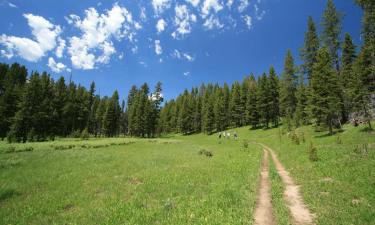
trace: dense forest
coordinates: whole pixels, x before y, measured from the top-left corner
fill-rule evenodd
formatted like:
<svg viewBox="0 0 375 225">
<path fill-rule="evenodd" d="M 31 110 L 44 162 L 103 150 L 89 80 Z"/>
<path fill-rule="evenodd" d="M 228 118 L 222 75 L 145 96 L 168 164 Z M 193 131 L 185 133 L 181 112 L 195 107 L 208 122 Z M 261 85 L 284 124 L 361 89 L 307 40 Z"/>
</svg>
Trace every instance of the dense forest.
<svg viewBox="0 0 375 225">
<path fill-rule="evenodd" d="M 357 0 L 356 2 L 363 10 L 362 46 L 355 46 L 349 33 L 341 34 L 342 13 L 338 12 L 332 0 L 329 0 L 320 22 L 322 32 L 318 35 L 316 22 L 309 16 L 303 46 L 300 50 L 300 57 L 303 61 L 303 65 L 295 65 L 293 55 L 289 49 L 286 53 L 283 71 L 279 76 L 271 65 L 269 71 L 257 77 L 252 74 L 246 77 L 240 82 L 235 82 L 231 85 L 205 84 L 185 91 L 174 100 L 163 103 L 162 84 L 158 83 L 152 92 L 146 83 L 139 87 L 131 86 L 126 103 L 119 100 L 119 95 L 116 90 L 111 97 L 96 95 L 95 82 L 87 89 L 71 81 L 67 82 L 63 77 L 55 81 L 46 72 L 40 73 L 34 71 L 29 74 L 25 67 L 16 63 L 9 65 L 0 63 L 0 137 L 11 142 L 41 141 L 58 137 L 87 137 L 91 135 L 98 137 L 104 136 L 111 137 L 126 135 L 141 137 L 154 137 L 162 134 L 175 132 L 186 134 L 204 132 L 209 134 L 229 128 L 249 125 L 253 128 L 266 128 L 282 124 L 289 130 L 302 125 L 314 124 L 318 130 L 327 129 L 331 133 L 352 118 L 360 118 L 371 128 L 370 122 L 374 108 L 375 84 L 375 2 L 371 0 Z"/>
</svg>

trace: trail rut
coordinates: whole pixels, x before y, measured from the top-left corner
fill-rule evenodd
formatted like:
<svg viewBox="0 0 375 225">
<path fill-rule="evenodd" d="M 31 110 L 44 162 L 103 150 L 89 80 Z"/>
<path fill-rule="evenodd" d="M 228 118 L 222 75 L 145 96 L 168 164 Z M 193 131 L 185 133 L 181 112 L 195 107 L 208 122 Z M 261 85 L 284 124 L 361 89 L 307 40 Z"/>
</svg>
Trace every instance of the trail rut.
<svg viewBox="0 0 375 225">
<path fill-rule="evenodd" d="M 257 225 L 272 225 L 276 224 L 273 215 L 272 205 L 271 201 L 270 190 L 271 189 L 269 179 L 269 158 L 268 154 L 269 154 L 267 150 L 262 150 L 264 151 L 263 155 L 262 164 L 261 174 L 260 179 L 259 194 L 256 206 L 254 213 L 254 224 Z"/>
<path fill-rule="evenodd" d="M 284 198 L 290 211 L 292 217 L 295 224 L 300 225 L 309 225 L 314 224 L 314 216 L 309 210 L 304 202 L 300 192 L 299 186 L 295 184 L 294 180 L 292 178 L 289 174 L 287 170 L 286 170 L 278 159 L 277 156 L 272 149 L 264 145 L 261 145 L 270 152 L 272 159 L 285 187 L 284 194 Z"/>
</svg>

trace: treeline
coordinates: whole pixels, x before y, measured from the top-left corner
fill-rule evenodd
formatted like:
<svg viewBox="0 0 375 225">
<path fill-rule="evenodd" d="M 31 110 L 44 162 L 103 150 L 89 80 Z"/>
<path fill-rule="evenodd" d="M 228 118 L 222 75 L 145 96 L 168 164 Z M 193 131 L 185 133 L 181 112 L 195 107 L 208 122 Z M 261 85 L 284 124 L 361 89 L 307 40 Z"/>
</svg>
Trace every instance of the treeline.
<svg viewBox="0 0 375 225">
<path fill-rule="evenodd" d="M 309 16 L 303 46 L 300 51 L 302 65 L 295 65 L 291 51 L 287 50 L 283 71 L 278 77 L 272 65 L 268 71 L 257 78 L 253 75 L 244 78 L 242 82 L 234 82 L 230 87 L 226 83 L 222 86 L 215 84 L 202 85 L 185 91 L 175 99 L 167 102 L 161 107 L 163 100 L 161 82 L 157 84 L 154 91 L 150 92 L 149 87 L 146 83 L 139 87 L 134 86 L 130 89 L 126 103 L 120 104 L 118 91 L 115 91 L 111 97 L 101 97 L 95 93 L 95 82 L 87 89 L 71 81 L 67 82 L 62 77 L 55 82 L 45 71 L 41 74 L 35 71 L 28 75 L 27 68 L 16 63 L 9 65 L 0 63 L 0 138 L 19 142 L 44 140 L 70 136 L 75 137 L 97 136 L 113 137 L 121 135 L 128 135 L 140 137 L 153 137 L 165 133 L 177 132 L 185 134 L 204 132 L 208 134 L 234 127 L 249 125 L 253 128 L 267 128 L 271 126 L 278 126 L 280 122 L 289 130 L 302 125 L 313 124 L 320 129 L 328 129 L 332 134 L 334 127 L 338 128 L 352 117 L 361 118 L 371 127 L 370 121 L 374 110 L 375 94 L 375 2 L 371 0 L 359 0 L 355 2 L 364 10 L 362 39 L 364 44 L 358 48 L 354 45 L 350 34 L 346 33 L 342 40 L 341 24 L 342 14 L 336 10 L 332 0 L 328 0 L 327 5 L 321 20 L 322 32 L 318 35 L 316 23 Z"/>
<path fill-rule="evenodd" d="M 91 83 L 89 90 L 71 81 L 66 82 L 63 76 L 55 81 L 45 71 L 41 74 L 34 72 L 28 75 L 27 69 L 17 63 L 10 65 L 0 63 L 0 136 L 3 140 L 6 136 L 9 142 L 40 141 L 53 139 L 57 136 L 62 137 L 77 137 L 93 135 L 97 137 L 114 137 L 123 134 L 145 137 L 155 136 L 157 129 L 157 120 L 162 100 L 161 93 L 161 82 L 157 86 L 157 94 L 150 96 L 147 84 L 143 85 L 139 91 L 134 85 L 129 96 L 127 108 L 124 101 L 119 105 L 119 95 L 116 90 L 111 97 L 95 95 L 95 83 Z"/>
<path fill-rule="evenodd" d="M 230 88 L 226 83 L 222 86 L 215 84 L 203 85 L 190 91 L 186 90 L 174 100 L 167 102 L 161 111 L 159 124 L 162 132 L 179 132 L 185 134 L 201 132 L 211 133 L 229 128 L 250 125 L 254 128 L 274 126 L 278 126 L 280 120 L 289 130 L 302 125 L 313 124 L 320 130 L 328 128 L 331 134 L 335 127 L 340 127 L 342 123 L 348 122 L 350 117 L 361 118 L 371 127 L 371 110 L 374 110 L 375 72 L 375 2 L 371 0 L 356 1 L 364 10 L 362 38 L 364 42 L 358 53 L 349 33 L 345 33 L 343 42 L 342 39 L 341 26 L 342 14 L 338 12 L 332 0 L 328 0 L 327 5 L 321 20 L 322 34 L 318 35 L 316 25 L 312 17 L 308 17 L 307 26 L 303 46 L 300 51 L 300 55 L 303 65 L 295 65 L 291 51 L 287 51 L 282 74 L 277 76 L 273 67 L 270 67 L 268 74 L 264 74 L 255 79 L 254 75 L 247 76 L 241 83 L 235 82 Z"/>
</svg>

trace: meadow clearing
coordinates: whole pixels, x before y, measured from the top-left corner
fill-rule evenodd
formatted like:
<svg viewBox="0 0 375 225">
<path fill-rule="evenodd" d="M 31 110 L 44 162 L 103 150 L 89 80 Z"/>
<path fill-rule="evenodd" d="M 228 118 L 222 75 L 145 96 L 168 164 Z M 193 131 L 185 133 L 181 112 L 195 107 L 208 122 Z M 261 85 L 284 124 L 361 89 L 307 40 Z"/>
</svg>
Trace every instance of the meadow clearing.
<svg viewBox="0 0 375 225">
<path fill-rule="evenodd" d="M 356 127 L 347 124 L 342 131 L 332 136 L 314 132 L 312 127 L 303 127 L 296 131 L 297 141 L 280 128 L 265 130 L 251 130 L 247 127 L 235 129 L 239 136 L 238 140 L 219 139 L 217 134 L 208 136 L 202 134 L 187 136 L 174 135 L 158 139 L 112 138 L 83 140 L 79 139 L 59 139 L 52 142 L 14 144 L 0 143 L 0 224 L 254 224 L 253 215 L 257 200 L 262 156 L 262 147 L 255 143 L 264 143 L 273 150 L 300 188 L 304 201 L 312 213 L 316 224 L 375 224 L 375 212 L 375 138 L 373 133 L 363 131 L 364 126 Z M 269 159 L 269 176 L 271 187 L 270 192 L 275 220 L 277 224 L 293 224 L 293 219 L 283 198 L 284 186 L 271 159 Z M 310 161 L 308 149 L 312 142 L 317 151 L 318 161 Z"/>
</svg>

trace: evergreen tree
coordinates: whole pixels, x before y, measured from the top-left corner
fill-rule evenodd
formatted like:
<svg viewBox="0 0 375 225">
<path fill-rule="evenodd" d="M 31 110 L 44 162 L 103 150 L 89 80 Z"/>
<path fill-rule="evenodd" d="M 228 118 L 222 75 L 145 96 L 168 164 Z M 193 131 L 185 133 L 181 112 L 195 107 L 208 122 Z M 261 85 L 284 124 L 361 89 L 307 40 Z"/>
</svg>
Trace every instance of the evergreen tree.
<svg viewBox="0 0 375 225">
<path fill-rule="evenodd" d="M 355 61 L 353 65 L 353 80 L 352 78 L 353 83 L 349 93 L 350 98 L 352 101 L 352 105 L 354 113 L 354 116 L 360 116 L 367 122 L 370 129 L 372 129 L 371 124 L 372 115 L 371 114 L 371 110 L 374 106 L 371 106 L 371 96 L 368 82 L 367 78 L 369 73 L 371 73 L 371 68 L 367 66 L 369 63 L 370 58 L 369 58 L 364 50 L 362 50 Z"/>
<path fill-rule="evenodd" d="M 279 81 L 274 68 L 275 67 L 271 66 L 269 72 L 268 83 L 269 93 L 269 97 L 270 107 L 269 109 L 270 119 L 275 127 L 278 126 L 279 120 Z"/>
<path fill-rule="evenodd" d="M 259 118 L 257 106 L 257 92 L 258 86 L 257 88 L 257 83 L 253 74 L 252 74 L 249 79 L 249 88 L 247 101 L 246 106 L 246 110 L 247 123 L 253 127 L 254 128 L 258 128 Z"/>
<path fill-rule="evenodd" d="M 280 115 L 284 117 L 284 121 L 286 126 L 290 129 L 293 116 L 294 115 L 297 103 L 296 96 L 297 82 L 297 78 L 295 74 L 294 62 L 291 51 L 288 50 L 285 60 L 284 67 L 284 71 L 281 77 L 280 88 Z"/>
<path fill-rule="evenodd" d="M 316 30 L 316 26 L 311 16 L 309 16 L 308 19 L 308 29 L 306 33 L 305 32 L 304 44 L 303 48 L 301 50 L 301 57 L 303 61 L 302 70 L 303 68 L 303 73 L 307 75 L 308 80 L 310 80 L 313 68 L 313 66 L 316 61 L 316 55 L 319 48 L 319 39 Z"/>
<path fill-rule="evenodd" d="M 24 87 L 26 81 L 27 73 L 27 69 L 23 66 L 19 65 L 18 63 L 14 63 L 9 67 L 3 67 L 0 76 L 1 76 L 0 105 L 0 138 L 6 137 L 7 133 L 10 129 L 12 122 L 14 116 L 19 109 L 19 104 L 23 95 Z"/>
<path fill-rule="evenodd" d="M 225 110 L 224 97 L 223 91 L 220 87 L 219 89 L 217 89 L 215 96 L 215 103 L 214 108 L 215 122 L 215 126 L 217 131 L 223 131 L 226 127 L 225 128 L 226 118 Z"/>
<path fill-rule="evenodd" d="M 353 63 L 356 57 L 356 46 L 353 44 L 351 36 L 347 33 L 346 33 L 342 48 L 342 55 L 341 62 L 342 66 L 340 78 L 340 83 L 342 87 L 342 100 L 344 104 L 343 103 L 342 115 L 344 122 L 347 121 L 352 108 L 353 103 L 352 105 L 353 100 L 351 99 L 350 98 L 350 94 L 351 90 L 353 90 L 355 82 L 355 78 L 353 76 Z"/>
<path fill-rule="evenodd" d="M 110 99 L 107 104 L 105 112 L 103 118 L 103 125 L 104 133 L 107 137 L 111 137 L 118 136 L 119 124 L 120 118 L 120 114 L 121 110 L 118 101 L 119 103 L 119 96 L 117 91 L 115 91 Z"/>
<path fill-rule="evenodd" d="M 234 83 L 232 86 L 230 104 L 230 112 L 232 124 L 236 127 L 240 127 L 242 123 L 242 118 L 243 110 L 244 108 L 242 104 L 241 93 L 241 87 L 239 83 L 238 82 L 234 82 Z"/>
<path fill-rule="evenodd" d="M 333 127 L 340 117 L 341 102 L 340 95 L 340 87 L 337 75 L 332 67 L 332 63 L 328 49 L 325 47 L 318 51 L 317 58 L 317 62 L 314 64 L 312 80 L 311 81 L 311 108 L 313 117 L 316 121 L 316 126 L 324 125 L 328 127 L 331 135 L 333 132 Z"/>
<path fill-rule="evenodd" d="M 181 108 L 179 112 L 179 129 L 181 133 L 186 134 L 191 134 L 189 133 L 193 132 L 193 109 L 191 103 L 191 97 L 186 89 L 185 89 L 184 93 L 182 97 L 182 103 Z"/>
<path fill-rule="evenodd" d="M 212 95 L 210 90 L 206 90 L 204 97 L 203 108 L 203 122 L 202 120 L 203 130 L 204 132 L 210 134 L 214 132 L 215 126 L 215 116 L 213 110 L 212 110 L 214 106 L 213 99 Z M 210 88 L 210 86 L 207 87 Z"/>
<path fill-rule="evenodd" d="M 323 29 L 322 38 L 323 44 L 328 50 L 332 59 L 332 62 L 338 72 L 340 68 L 338 52 L 340 48 L 341 21 L 341 14 L 337 11 L 335 6 L 333 2 L 333 0 L 328 0 L 327 3 L 322 19 L 322 25 Z"/>
<path fill-rule="evenodd" d="M 302 125 L 307 125 L 309 122 L 308 102 L 308 96 L 307 89 L 304 82 L 303 75 L 301 75 L 297 89 L 296 94 L 297 104 L 294 119 L 295 117 L 295 123 L 297 127 L 301 126 Z"/>
<path fill-rule="evenodd" d="M 269 86 L 267 76 L 265 73 L 258 79 L 257 101 L 257 110 L 259 114 L 259 118 L 260 122 L 263 126 L 263 127 L 268 128 L 269 126 L 270 118 L 270 114 L 269 110 L 272 104 L 270 100 Z"/>
</svg>

